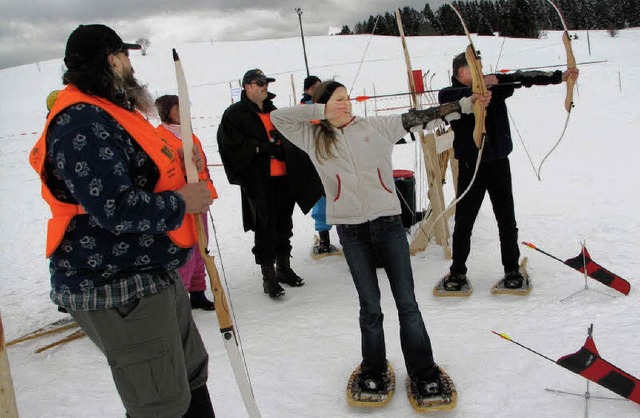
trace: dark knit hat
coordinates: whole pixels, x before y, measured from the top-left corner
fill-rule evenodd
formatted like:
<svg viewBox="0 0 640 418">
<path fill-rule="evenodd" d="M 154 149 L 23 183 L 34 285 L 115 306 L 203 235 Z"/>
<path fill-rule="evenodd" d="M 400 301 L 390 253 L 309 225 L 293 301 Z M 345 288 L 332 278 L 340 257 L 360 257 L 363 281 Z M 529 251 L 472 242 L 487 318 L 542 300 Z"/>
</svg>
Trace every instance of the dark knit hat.
<svg viewBox="0 0 640 418">
<path fill-rule="evenodd" d="M 318 76 L 311 75 L 311 76 L 306 77 L 304 81 L 304 90 L 306 90 L 308 89 L 317 83 L 321 82 L 320 78 L 316 77 Z"/>
<path fill-rule="evenodd" d="M 162 122 L 167 123 L 171 123 L 169 116 L 171 110 L 173 106 L 179 104 L 179 97 L 176 95 L 164 95 L 157 98 L 155 102 L 156 107 L 159 115 Z"/>
<path fill-rule="evenodd" d="M 340 87 L 346 87 L 339 82 L 333 81 L 325 81 L 318 86 L 314 91 L 313 98 L 313 103 L 325 104 L 327 103 L 336 89 Z"/>
<path fill-rule="evenodd" d="M 141 45 L 125 43 L 114 30 L 104 25 L 98 24 L 92 24 L 88 25 L 79 25 L 70 35 L 67 41 L 64 61 L 68 69 L 74 69 L 79 67 L 83 64 L 88 63 L 101 56 L 105 56 L 112 53 L 123 52 L 131 49 L 134 50 L 141 49 Z"/>
<path fill-rule="evenodd" d="M 276 81 L 274 78 L 266 77 L 264 73 L 259 69 L 253 69 L 246 72 L 243 77 L 242 82 L 242 86 L 243 86 L 257 80 L 263 80 L 270 83 Z"/>
</svg>

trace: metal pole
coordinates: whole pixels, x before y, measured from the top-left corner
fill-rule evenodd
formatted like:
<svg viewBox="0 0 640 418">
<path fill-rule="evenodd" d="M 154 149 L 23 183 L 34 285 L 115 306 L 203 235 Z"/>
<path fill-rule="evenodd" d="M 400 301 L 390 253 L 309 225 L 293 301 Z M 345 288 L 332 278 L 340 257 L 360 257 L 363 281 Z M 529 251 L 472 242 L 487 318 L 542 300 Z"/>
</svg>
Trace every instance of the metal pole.
<svg viewBox="0 0 640 418">
<path fill-rule="evenodd" d="M 310 75 L 309 70 L 305 45 L 304 36 L 301 18 L 303 12 L 301 8 L 296 8 L 295 11 L 297 12 L 299 19 L 300 29 L 302 42 L 304 58 L 305 60 L 305 64 L 307 77 Z"/>
</svg>

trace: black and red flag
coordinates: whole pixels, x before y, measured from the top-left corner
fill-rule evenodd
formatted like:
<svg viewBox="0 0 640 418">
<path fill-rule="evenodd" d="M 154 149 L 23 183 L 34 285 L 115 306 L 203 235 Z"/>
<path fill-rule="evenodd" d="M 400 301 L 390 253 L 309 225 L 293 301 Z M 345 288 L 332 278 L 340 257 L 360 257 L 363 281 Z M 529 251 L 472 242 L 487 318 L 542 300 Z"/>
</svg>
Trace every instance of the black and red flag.
<svg viewBox="0 0 640 418">
<path fill-rule="evenodd" d="M 492 331 L 495 334 L 508 341 L 528 350 L 537 355 L 557 364 L 602 386 L 621 396 L 634 402 L 640 404 L 640 380 L 605 360 L 601 357 L 595 345 L 592 335 L 593 324 L 589 329 L 589 334 L 583 346 L 576 352 L 562 357 L 556 361 L 526 346 L 515 341 L 505 334 Z"/>
<path fill-rule="evenodd" d="M 598 384 L 629 400 L 640 404 L 640 380 L 601 358 L 594 341 L 590 334 L 584 344 L 577 352 L 562 357 L 556 361 L 557 364 Z"/>
<path fill-rule="evenodd" d="M 588 251 L 583 244 L 580 254 L 575 257 L 568 259 L 564 261 L 538 248 L 533 244 L 523 241 L 522 244 L 527 246 L 552 258 L 559 261 L 568 266 L 588 276 L 601 283 L 626 295 L 629 294 L 631 287 L 629 282 L 601 266 L 592 260 Z"/>
</svg>

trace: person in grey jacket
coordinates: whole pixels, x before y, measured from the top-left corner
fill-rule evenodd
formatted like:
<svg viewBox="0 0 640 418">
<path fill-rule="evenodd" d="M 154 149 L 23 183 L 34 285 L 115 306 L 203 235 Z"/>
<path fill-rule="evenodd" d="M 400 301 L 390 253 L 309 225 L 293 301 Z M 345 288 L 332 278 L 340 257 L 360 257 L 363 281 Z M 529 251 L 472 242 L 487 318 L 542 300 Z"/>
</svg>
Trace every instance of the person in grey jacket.
<svg viewBox="0 0 640 418">
<path fill-rule="evenodd" d="M 414 392 L 424 396 L 431 396 L 441 392 L 440 370 L 434 361 L 430 340 L 416 300 L 408 243 L 400 218 L 401 208 L 394 189 L 391 157 L 394 144 L 413 127 L 423 128 L 428 123 L 442 118 L 453 119 L 460 116 L 459 112 L 470 113 L 475 96 L 439 106 L 398 115 L 362 118 L 352 116 L 349 97 L 346 88 L 336 81 L 326 81 L 316 88 L 313 97 L 314 104 L 277 110 L 271 113 L 272 122 L 292 143 L 308 153 L 322 181 L 327 196 L 327 222 L 336 225 L 345 256 L 359 297 L 362 359 L 358 385 L 363 391 L 385 393 L 389 384 L 379 287 L 376 272 L 376 263 L 378 254 L 387 274 L 399 314 L 401 343 L 405 362 Z M 488 104 L 488 98 L 480 98 L 484 105 Z M 309 123 L 318 119 L 320 123 Z"/>
</svg>

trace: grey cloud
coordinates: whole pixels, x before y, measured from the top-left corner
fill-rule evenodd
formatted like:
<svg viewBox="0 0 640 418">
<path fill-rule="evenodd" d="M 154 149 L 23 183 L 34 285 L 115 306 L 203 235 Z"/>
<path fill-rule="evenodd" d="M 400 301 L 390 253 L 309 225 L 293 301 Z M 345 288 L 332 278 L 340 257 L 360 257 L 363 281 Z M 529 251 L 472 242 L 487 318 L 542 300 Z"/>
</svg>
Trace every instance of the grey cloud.
<svg viewBox="0 0 640 418">
<path fill-rule="evenodd" d="M 329 27 L 350 26 L 373 15 L 407 5 L 422 10 L 426 1 L 412 0 L 393 2 L 386 0 L 284 0 L 259 2 L 255 0 L 155 0 L 151 1 L 111 0 L 0 0 L 0 69 L 40 61 L 62 57 L 66 40 L 70 32 L 82 23 L 104 23 L 115 29 L 123 38 L 129 41 L 158 32 L 158 28 L 151 27 L 150 21 L 154 18 L 181 16 L 195 19 L 216 18 L 235 23 L 233 27 L 224 26 L 224 32 L 217 32 L 215 27 L 202 29 L 200 37 L 187 30 L 188 35 L 175 34 L 175 42 L 191 42 L 211 39 L 222 40 L 241 40 L 275 38 L 299 36 L 298 19 L 294 9 L 300 6 L 303 10 L 303 24 L 306 35 L 326 35 Z M 431 0 L 432 8 L 443 0 Z"/>
</svg>

